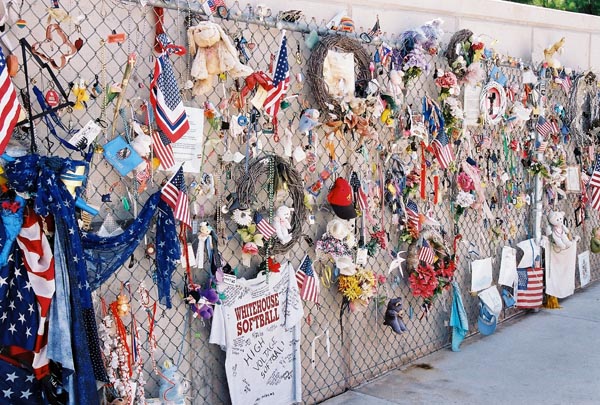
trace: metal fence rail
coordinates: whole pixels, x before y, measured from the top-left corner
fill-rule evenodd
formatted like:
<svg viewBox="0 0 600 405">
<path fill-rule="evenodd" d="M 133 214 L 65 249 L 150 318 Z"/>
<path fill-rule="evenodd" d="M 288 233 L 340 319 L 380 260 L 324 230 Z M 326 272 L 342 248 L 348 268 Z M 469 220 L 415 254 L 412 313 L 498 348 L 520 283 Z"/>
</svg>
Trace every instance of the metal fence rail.
<svg viewBox="0 0 600 405">
<path fill-rule="evenodd" d="M 342 298 L 335 283 L 321 286 L 321 304 L 306 303 L 302 332 L 302 382 L 304 403 L 316 403 L 448 345 L 451 335 L 448 323 L 452 296 L 448 290 L 434 301 L 427 316 L 423 316 L 421 299 L 411 296 L 406 273 L 403 278 L 397 268 L 388 274 L 391 257 L 388 250 L 380 250 L 368 263 L 374 271 L 388 278 L 378 291 L 382 302 L 373 301 L 364 313 L 341 312 Z M 68 128 L 81 128 L 88 120 L 105 119 L 110 126 L 96 140 L 101 146 L 113 138 L 111 127 L 116 124 L 117 134 L 126 131 L 132 119 L 145 123 L 144 103 L 148 100 L 154 61 L 154 13 L 151 2 L 143 6 L 136 2 L 105 0 L 94 2 L 65 0 L 59 5 L 68 13 L 59 24 L 71 42 L 81 39 L 83 45 L 61 70 L 54 70 L 62 86 L 83 82 L 92 96 L 83 109 L 63 109 L 59 115 Z M 533 205 L 514 204 L 512 199 L 522 194 L 532 196 L 535 178 L 518 163 L 510 183 L 514 188 L 492 181 L 495 174 L 489 173 L 486 190 L 489 202 L 493 195 L 497 202 L 492 211 L 497 220 L 495 224 L 483 219 L 478 211 L 470 210 L 454 224 L 453 189 L 448 186 L 437 205 L 428 206 L 442 226 L 449 245 L 458 231 L 463 235 L 457 253 L 459 259 L 456 279 L 461 287 L 471 327 L 469 334 L 476 333 L 478 297 L 469 295 L 471 259 L 494 257 L 494 278 L 497 279 L 502 245 L 512 245 L 533 235 Z M 185 376 L 189 386 L 186 395 L 192 404 L 226 404 L 230 402 L 224 366 L 224 354 L 219 347 L 209 344 L 210 322 L 192 318 L 183 299 L 185 270 L 180 265 L 173 279 L 173 309 L 159 307 L 156 317 L 157 361 L 171 360 Z M 311 31 L 328 32 L 321 24 L 303 19 L 295 24 L 260 18 L 249 9 L 236 3 L 229 7 L 230 19 L 215 18 L 232 39 L 244 40 L 249 66 L 257 70 L 267 70 L 279 45 L 281 26 L 287 29 L 291 84 L 290 94 L 298 94 L 279 115 L 280 126 L 296 127 L 303 109 L 314 106 L 314 98 L 302 77 L 310 54 L 304 40 Z M 89 204 L 100 207 L 100 212 L 89 225 L 96 232 L 102 224 L 124 226 L 131 222 L 151 191 L 157 190 L 167 173 L 156 171 L 147 190 L 139 192 L 135 179 L 121 176 L 104 160 L 99 147 L 93 158 L 85 198 Z M 215 177 L 215 195 L 200 198 L 197 221 L 207 221 L 216 227 L 215 214 L 226 202 L 226 197 L 236 190 L 236 183 L 243 168 L 219 160 L 226 148 L 246 154 L 246 140 L 205 124 L 204 172 Z M 124 287 L 130 286 L 133 295 L 142 282 L 156 299 L 153 277 L 153 259 L 140 246 L 130 261 L 98 290 L 97 295 L 111 303 Z M 347 135 L 344 141 L 334 137 L 336 159 L 340 168 L 334 176 L 349 176 L 352 169 L 375 181 L 373 167 L 384 166 L 374 142 L 368 143 L 366 153 L 357 150 L 358 142 Z M 287 259 L 297 267 L 306 252 L 315 257 L 314 243 L 322 234 L 328 221 L 333 218 L 325 198 L 332 181 L 328 180 L 314 207 L 315 222 L 304 226 L 305 238 L 279 260 Z M 19 13 L 28 22 L 25 28 L 12 27 L 5 36 L 16 46 L 18 38 L 24 38 L 31 44 L 46 37 L 48 2 L 23 0 Z M 203 18 L 196 4 L 175 1 L 159 4 L 165 7 L 165 30 L 175 44 L 187 45 L 186 28 Z M 185 105 L 203 107 L 208 102 L 223 107 L 220 111 L 225 122 L 237 111 L 228 100 L 235 86 L 232 78 L 225 77 L 215 83 L 208 96 L 194 97 L 187 88 L 182 91 Z M 521 161 L 514 151 L 503 153 L 501 140 L 529 136 L 528 129 L 478 128 L 471 136 L 485 132 L 494 139 L 491 149 L 478 149 L 475 158 L 487 164 L 486 159 L 494 151 L 498 156 L 497 167 L 505 167 L 510 159 Z M 103 95 L 91 90 L 97 84 L 101 89 L 121 81 L 131 53 L 138 55 L 125 96 L 124 110 L 113 123 L 114 103 L 102 108 Z M 258 260 L 248 269 L 241 264 L 241 243 L 236 234 L 236 225 L 224 214 L 225 231 L 220 246 L 224 259 L 244 277 L 254 277 Z M 132 312 L 139 323 L 146 377 L 146 398 L 157 397 L 160 377 L 152 371 L 151 356 L 146 340 L 149 328 L 145 310 L 135 298 Z M 421 98 L 426 94 L 436 99 L 438 92 L 430 72 L 407 85 L 405 100 L 415 114 L 420 112 Z M 387 298 L 403 297 L 408 332 L 396 336 L 383 322 Z M 50 133 L 44 122 L 37 120 L 36 125 L 37 145 L 41 154 L 80 157 L 63 147 Z M 45 93 L 55 87 L 50 77 L 30 59 L 21 62 L 21 70 L 15 80 L 17 88 L 25 88 L 23 68 L 27 63 L 31 81 Z M 261 117 L 262 134 L 258 135 L 263 152 L 284 155 L 283 145 L 266 131 L 266 119 Z M 587 210 L 585 227 L 575 228 L 581 239 L 579 251 L 584 251 L 589 244 L 589 231 L 600 224 L 597 212 Z M 179 87 L 190 79 L 191 56 L 172 57 Z M 319 154 L 315 172 L 308 171 L 303 161 L 295 165 L 309 185 L 318 179 L 318 174 L 328 163 L 327 153 Z M 573 219 L 574 194 L 555 202 L 567 212 L 568 222 Z M 507 66 L 501 68 L 512 82 L 522 85 L 522 69 Z M 550 103 L 567 103 L 561 88 L 548 85 Z M 394 130 L 377 123 L 381 144 L 394 140 Z M 591 262 L 592 280 L 600 278 L 600 259 L 593 255 Z M 106 43 L 107 36 L 124 32 L 127 38 L 121 43 Z M 445 67 L 446 60 L 440 55 L 431 57 L 430 66 Z M 208 271 L 193 269 L 196 282 L 207 279 Z M 304 145 L 307 141 L 301 133 L 294 133 L 293 145 Z M 379 43 L 363 44 L 370 55 L 375 52 Z M 519 310 L 506 310 L 501 320 L 520 314 Z M 201 176 L 186 174 L 187 183 L 200 182 Z M 316 271 L 323 274 L 327 261 L 316 262 Z M 387 229 L 394 249 L 397 235 L 393 229 Z M 391 228 L 391 213 L 387 209 L 383 222 Z M 453 177 L 442 176 L 442 184 L 453 185 Z M 198 237 L 190 233 L 189 239 L 196 249 Z M 378 79 L 385 85 L 389 79 L 384 71 Z M 573 145 L 567 144 L 568 157 L 573 160 Z M 425 211 L 427 203 L 419 201 L 420 209 Z M 34 113 L 40 109 L 31 98 Z M 15 137 L 26 140 L 25 134 L 17 133 Z M 257 196 L 267 205 L 266 195 Z M 153 243 L 151 232 L 145 242 Z M 97 314 L 101 313 L 98 299 Z"/>
</svg>

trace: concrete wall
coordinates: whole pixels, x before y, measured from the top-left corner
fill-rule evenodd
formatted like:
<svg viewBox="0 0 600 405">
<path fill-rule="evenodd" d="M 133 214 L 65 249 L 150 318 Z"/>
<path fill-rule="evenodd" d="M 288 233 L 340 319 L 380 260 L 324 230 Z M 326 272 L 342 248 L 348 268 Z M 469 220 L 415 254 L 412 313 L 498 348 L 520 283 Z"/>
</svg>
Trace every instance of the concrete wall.
<svg viewBox="0 0 600 405">
<path fill-rule="evenodd" d="M 294 9 L 303 10 L 307 17 L 314 18 L 316 22 L 329 21 L 337 12 L 345 9 L 353 19 L 358 32 L 368 31 L 374 23 L 378 14 L 382 30 L 388 35 L 398 34 L 405 30 L 419 25 L 434 18 L 442 18 L 444 22 L 444 30 L 447 31 L 446 40 L 457 30 L 467 28 L 476 33 L 497 41 L 494 47 L 498 52 L 528 61 L 532 60 L 537 61 L 542 58 L 541 50 L 564 36 L 567 42 L 560 59 L 563 65 L 579 70 L 593 68 L 600 69 L 600 17 L 554 10 L 497 0 L 423 0 L 369 1 L 365 0 L 343 1 L 315 1 L 307 0 L 288 2 L 267 0 L 250 3 L 255 7 L 261 4 L 271 8 L 274 15 L 283 10 Z"/>
</svg>

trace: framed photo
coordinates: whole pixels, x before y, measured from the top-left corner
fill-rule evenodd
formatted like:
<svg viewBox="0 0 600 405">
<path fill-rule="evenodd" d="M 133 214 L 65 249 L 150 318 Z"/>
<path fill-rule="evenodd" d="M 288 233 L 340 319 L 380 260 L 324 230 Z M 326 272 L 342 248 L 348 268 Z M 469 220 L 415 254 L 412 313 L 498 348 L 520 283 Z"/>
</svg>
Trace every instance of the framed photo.
<svg viewBox="0 0 600 405">
<path fill-rule="evenodd" d="M 565 191 L 568 193 L 581 193 L 581 174 L 579 166 L 568 166 L 566 170 L 565 187 Z"/>
</svg>

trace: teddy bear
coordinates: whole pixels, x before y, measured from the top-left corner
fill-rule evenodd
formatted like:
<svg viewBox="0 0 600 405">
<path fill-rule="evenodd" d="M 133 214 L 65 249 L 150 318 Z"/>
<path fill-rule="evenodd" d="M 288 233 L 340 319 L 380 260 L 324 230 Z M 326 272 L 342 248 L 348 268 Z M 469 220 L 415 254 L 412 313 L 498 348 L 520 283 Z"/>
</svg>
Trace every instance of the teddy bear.
<svg viewBox="0 0 600 405">
<path fill-rule="evenodd" d="M 402 298 L 393 298 L 388 301 L 387 308 L 385 314 L 384 325 L 387 325 L 391 327 L 395 333 L 400 334 L 408 330 L 404 323 L 402 319 Z"/>
<path fill-rule="evenodd" d="M 233 45 L 230 39 L 218 24 L 208 21 L 203 21 L 198 24 L 189 28 L 187 32 L 188 34 L 189 50 L 190 54 L 194 59 L 191 68 L 191 75 L 194 80 L 194 85 L 192 91 L 194 96 L 205 94 L 211 90 L 216 76 L 222 73 L 227 72 L 232 78 L 245 77 L 253 73 L 253 70 L 239 61 L 237 49 Z"/>
<path fill-rule="evenodd" d="M 551 242 L 555 252 L 560 252 L 571 247 L 574 241 L 579 242 L 579 236 L 576 236 L 572 241 L 569 230 L 564 224 L 564 212 L 560 211 L 552 211 L 547 215 L 548 225 L 546 229 L 546 234 Z"/>
</svg>

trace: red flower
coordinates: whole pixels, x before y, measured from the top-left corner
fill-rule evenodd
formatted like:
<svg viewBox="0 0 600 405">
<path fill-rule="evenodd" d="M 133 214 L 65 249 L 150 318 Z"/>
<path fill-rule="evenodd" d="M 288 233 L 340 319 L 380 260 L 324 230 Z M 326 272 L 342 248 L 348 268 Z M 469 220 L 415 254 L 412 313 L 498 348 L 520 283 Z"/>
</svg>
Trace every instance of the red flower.
<svg viewBox="0 0 600 405">
<path fill-rule="evenodd" d="M 457 79 L 454 73 L 447 71 L 442 76 L 435 79 L 435 84 L 443 88 L 450 88 L 457 85 Z"/>
<path fill-rule="evenodd" d="M 481 42 L 474 42 L 473 44 L 472 42 L 471 48 L 474 52 L 475 51 L 484 49 L 485 44 Z"/>
<path fill-rule="evenodd" d="M 439 268 L 438 267 L 437 273 L 439 277 L 443 277 L 447 279 L 451 279 L 453 277 L 456 267 L 454 261 L 451 260 L 449 263 L 442 263 Z"/>
<path fill-rule="evenodd" d="M 415 272 L 412 273 L 409 278 L 410 287 L 414 296 L 426 299 L 433 297 L 435 291 L 439 283 L 436 273 L 432 265 L 428 264 L 420 264 Z"/>
</svg>

